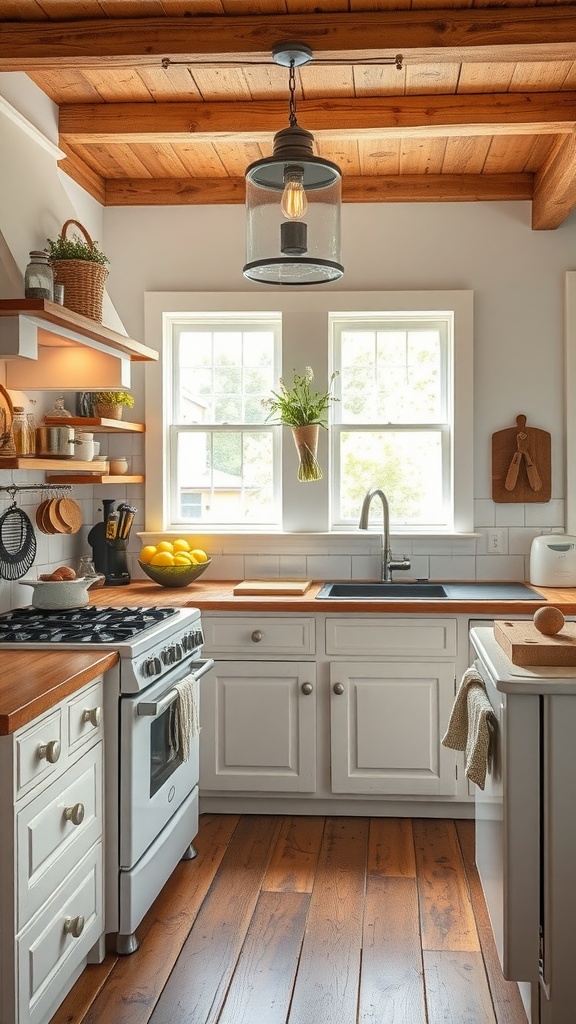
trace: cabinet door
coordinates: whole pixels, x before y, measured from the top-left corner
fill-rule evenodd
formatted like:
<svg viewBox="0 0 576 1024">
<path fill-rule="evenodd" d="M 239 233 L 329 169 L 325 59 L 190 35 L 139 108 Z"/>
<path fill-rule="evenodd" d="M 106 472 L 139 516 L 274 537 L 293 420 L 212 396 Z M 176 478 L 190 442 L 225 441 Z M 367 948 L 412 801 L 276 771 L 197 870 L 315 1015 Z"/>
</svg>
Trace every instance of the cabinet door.
<svg viewBox="0 0 576 1024">
<path fill-rule="evenodd" d="M 356 663 L 332 663 L 331 668 L 331 750 L 332 792 L 339 793 L 455 796 L 456 780 L 454 754 L 440 744 L 447 725 L 453 701 L 455 672 L 454 663 L 401 661 Z"/>
<path fill-rule="evenodd" d="M 314 792 L 316 787 L 316 668 L 313 662 L 218 662 L 202 683 L 200 748 L 201 766 L 200 771 L 201 789 L 206 790 L 260 792 Z"/>
</svg>

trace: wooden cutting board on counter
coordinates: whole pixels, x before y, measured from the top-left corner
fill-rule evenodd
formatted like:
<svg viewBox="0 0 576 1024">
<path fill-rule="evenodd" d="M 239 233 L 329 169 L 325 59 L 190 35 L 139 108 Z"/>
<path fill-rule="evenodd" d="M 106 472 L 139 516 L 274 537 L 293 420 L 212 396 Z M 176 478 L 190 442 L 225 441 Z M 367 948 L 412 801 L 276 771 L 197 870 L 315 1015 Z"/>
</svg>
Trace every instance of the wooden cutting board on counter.
<svg viewBox="0 0 576 1024">
<path fill-rule="evenodd" d="M 238 584 L 233 589 L 234 595 L 255 596 L 264 596 L 268 595 L 283 596 L 300 596 L 306 593 L 312 584 L 312 580 L 298 580 L 277 579 L 273 580 L 245 580 Z"/>
<path fill-rule="evenodd" d="M 552 636 L 546 636 L 539 632 L 532 621 L 495 620 L 494 625 L 495 638 L 513 663 L 520 666 L 576 667 L 576 622 L 566 622 L 560 632 Z"/>
</svg>

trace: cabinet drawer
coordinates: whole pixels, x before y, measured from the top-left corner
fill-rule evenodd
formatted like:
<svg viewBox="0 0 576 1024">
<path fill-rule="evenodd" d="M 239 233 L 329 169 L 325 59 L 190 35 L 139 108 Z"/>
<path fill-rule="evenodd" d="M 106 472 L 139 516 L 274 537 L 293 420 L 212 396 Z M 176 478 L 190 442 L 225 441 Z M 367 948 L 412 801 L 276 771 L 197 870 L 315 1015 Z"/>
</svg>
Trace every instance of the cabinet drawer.
<svg viewBox="0 0 576 1024">
<path fill-rule="evenodd" d="M 41 792 L 17 814 L 18 929 L 20 930 L 62 882 L 91 846 L 102 837 L 102 744 L 98 744 L 61 776 Z"/>
<path fill-rule="evenodd" d="M 315 650 L 315 623 L 313 619 L 301 617 L 269 617 L 256 614 L 252 616 L 216 617 L 203 617 L 203 626 L 205 637 L 205 653 L 244 653 L 252 656 L 261 652 L 267 655 L 312 654 Z"/>
<path fill-rule="evenodd" d="M 90 743 L 94 743 L 101 738 L 103 731 L 103 687 L 102 676 L 92 686 L 83 689 L 80 694 L 75 695 L 69 699 L 66 706 L 67 716 L 67 735 L 69 752 L 73 753 Z"/>
<path fill-rule="evenodd" d="M 76 972 L 103 931 L 102 864 L 102 845 L 99 843 L 91 849 L 32 922 L 20 935 L 17 941 L 18 1005 L 17 1019 L 22 1024 L 39 1024 L 49 1018 L 70 987 Z M 64 930 L 67 920 L 73 920 L 84 917 L 83 927 L 78 937 Z"/>
<path fill-rule="evenodd" d="M 370 618 L 352 615 L 348 617 L 328 617 L 326 621 L 326 650 L 328 654 L 371 656 L 375 654 L 395 656 L 408 655 L 412 657 L 427 656 L 455 656 L 457 647 L 457 624 L 455 619 L 435 619 L 431 617 L 416 619 L 397 618 L 382 616 Z"/>
<path fill-rule="evenodd" d="M 15 758 L 15 779 L 16 797 L 21 797 L 39 783 L 58 771 L 60 767 L 60 760 L 64 756 L 63 741 L 62 707 L 58 706 L 20 731 L 15 738 L 14 754 Z"/>
</svg>

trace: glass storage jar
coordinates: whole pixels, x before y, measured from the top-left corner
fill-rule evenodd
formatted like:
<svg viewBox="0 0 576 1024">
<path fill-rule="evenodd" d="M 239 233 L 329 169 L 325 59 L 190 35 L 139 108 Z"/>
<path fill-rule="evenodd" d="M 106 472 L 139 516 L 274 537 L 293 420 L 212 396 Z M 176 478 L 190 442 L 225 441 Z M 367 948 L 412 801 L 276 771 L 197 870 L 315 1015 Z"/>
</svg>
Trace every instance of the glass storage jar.
<svg viewBox="0 0 576 1024">
<path fill-rule="evenodd" d="M 47 254 L 41 251 L 31 251 L 29 263 L 25 270 L 24 280 L 25 298 L 54 300 L 54 279 L 53 270 Z"/>
<path fill-rule="evenodd" d="M 30 456 L 35 454 L 36 446 L 35 431 L 31 430 L 31 426 L 22 406 L 14 406 L 13 411 L 12 434 L 16 450 L 16 456 L 21 457 Z"/>
</svg>

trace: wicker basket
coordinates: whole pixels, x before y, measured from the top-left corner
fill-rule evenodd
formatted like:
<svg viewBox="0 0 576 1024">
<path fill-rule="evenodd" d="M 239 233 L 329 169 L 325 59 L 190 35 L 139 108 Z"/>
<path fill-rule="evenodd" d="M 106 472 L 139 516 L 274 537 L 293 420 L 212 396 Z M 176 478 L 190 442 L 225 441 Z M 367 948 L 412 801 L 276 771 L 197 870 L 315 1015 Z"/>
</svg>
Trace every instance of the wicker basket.
<svg viewBox="0 0 576 1024">
<path fill-rule="evenodd" d="M 73 259 L 69 260 L 56 260 L 52 261 L 55 282 L 64 284 L 64 306 L 97 322 L 102 322 L 102 311 L 105 281 L 108 274 L 107 268 L 102 264 L 86 260 Z M 80 229 L 89 247 L 94 248 L 93 241 L 87 231 L 78 221 L 68 219 L 63 226 L 59 237 L 65 238 L 67 229 L 72 225 Z"/>
<path fill-rule="evenodd" d="M 121 404 L 101 403 L 94 403 L 94 414 L 99 417 L 118 420 L 122 419 L 123 411 L 123 407 Z"/>
</svg>

